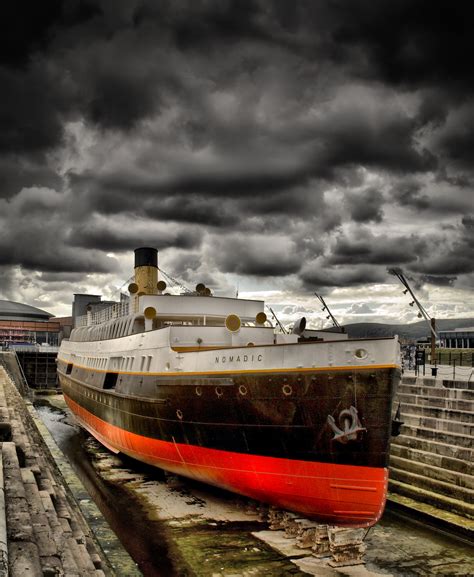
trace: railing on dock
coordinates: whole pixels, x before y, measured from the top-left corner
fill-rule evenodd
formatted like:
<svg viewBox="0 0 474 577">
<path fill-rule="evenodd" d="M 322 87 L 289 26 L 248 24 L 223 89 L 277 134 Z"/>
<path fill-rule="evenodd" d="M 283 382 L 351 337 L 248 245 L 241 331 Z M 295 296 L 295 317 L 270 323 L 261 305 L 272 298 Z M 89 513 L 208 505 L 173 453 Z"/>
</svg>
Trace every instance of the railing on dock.
<svg viewBox="0 0 474 577">
<path fill-rule="evenodd" d="M 453 349 L 444 351 L 438 349 L 436 352 L 436 360 L 437 364 L 452 365 L 468 367 L 474 367 L 474 350 L 468 349 L 470 350 L 453 350 Z"/>
</svg>

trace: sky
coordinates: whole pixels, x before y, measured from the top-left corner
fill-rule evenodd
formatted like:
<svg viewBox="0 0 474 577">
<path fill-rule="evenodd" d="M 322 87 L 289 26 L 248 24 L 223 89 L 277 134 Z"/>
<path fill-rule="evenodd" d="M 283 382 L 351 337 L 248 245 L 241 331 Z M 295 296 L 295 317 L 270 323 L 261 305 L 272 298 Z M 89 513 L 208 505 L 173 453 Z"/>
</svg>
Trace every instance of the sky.
<svg viewBox="0 0 474 577">
<path fill-rule="evenodd" d="M 397 280 L 386 269 L 399 266 L 407 275 L 428 312 L 439 318 L 474 317 L 474 69 L 472 65 L 473 3 L 412 0 L 291 1 L 235 0 L 50 0 L 43 2 L 19 0 L 2 4 L 0 64 L 0 298 L 24 302 L 59 315 L 68 315 L 73 293 L 103 294 L 106 299 L 118 298 L 133 273 L 133 248 L 150 245 L 159 249 L 159 266 L 190 289 L 202 281 L 217 295 L 267 299 L 285 324 L 305 315 L 311 327 L 320 328 L 327 322 L 314 292 L 322 293 L 339 322 L 412 322 L 417 316 Z"/>
</svg>

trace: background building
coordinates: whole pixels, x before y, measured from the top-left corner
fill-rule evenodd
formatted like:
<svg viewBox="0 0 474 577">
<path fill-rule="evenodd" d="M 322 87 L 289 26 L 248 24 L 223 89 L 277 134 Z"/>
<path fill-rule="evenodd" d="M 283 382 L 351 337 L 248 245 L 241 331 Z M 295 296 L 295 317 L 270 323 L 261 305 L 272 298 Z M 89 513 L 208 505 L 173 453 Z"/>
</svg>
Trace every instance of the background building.
<svg viewBox="0 0 474 577">
<path fill-rule="evenodd" d="M 0 300 L 0 347 L 7 348 L 24 345 L 27 346 L 35 345 L 58 346 L 59 342 L 59 334 L 61 330 L 61 325 L 56 319 L 52 319 L 53 315 L 45 311 L 32 306 L 10 301 Z"/>
<path fill-rule="evenodd" d="M 467 348 L 474 349 L 474 327 L 467 327 L 463 328 L 457 328 L 453 330 L 443 331 L 439 332 L 441 347 L 446 348 Z"/>
</svg>

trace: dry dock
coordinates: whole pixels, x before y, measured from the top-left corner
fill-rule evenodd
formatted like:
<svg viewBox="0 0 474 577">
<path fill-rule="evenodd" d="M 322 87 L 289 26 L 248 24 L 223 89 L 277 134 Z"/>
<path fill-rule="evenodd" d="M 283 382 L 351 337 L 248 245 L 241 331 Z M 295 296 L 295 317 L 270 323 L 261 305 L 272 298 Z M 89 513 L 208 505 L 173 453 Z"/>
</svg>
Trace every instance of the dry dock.
<svg viewBox="0 0 474 577">
<path fill-rule="evenodd" d="M 160 471 L 110 453 L 75 424 L 59 394 L 35 399 L 34 406 L 21 397 L 0 367 L 0 406 L 5 514 L 0 517 L 0 552 L 4 573 L 8 563 L 11 575 L 124 575 L 211 577 L 313 575 L 334 577 L 342 575 L 368 577 L 383 576 L 473 575 L 474 567 L 469 531 L 472 523 L 468 516 L 443 510 L 445 515 L 456 521 L 452 526 L 444 519 L 439 523 L 442 532 L 425 524 L 442 518 L 437 507 L 394 491 L 401 476 L 412 484 L 411 476 L 420 472 L 403 471 L 408 449 L 419 458 L 420 447 L 408 447 L 411 438 L 426 443 L 422 429 L 435 423 L 431 421 L 414 422 L 414 406 L 423 405 L 422 398 L 429 397 L 426 406 L 430 407 L 433 399 L 446 398 L 454 411 L 453 401 L 467 401 L 445 393 L 441 382 L 406 383 L 399 390 L 403 413 L 410 415 L 396 445 L 394 463 L 397 467 L 392 488 L 396 509 L 390 502 L 381 522 L 360 538 L 366 564 L 332 567 L 333 556 L 326 536 L 308 539 L 306 521 L 266 509 L 247 499 L 180 478 L 167 476 Z M 427 451 L 427 472 L 441 464 L 443 455 Z M 446 530 L 455 530 L 456 522 L 465 528 L 463 539 L 446 534 Z M 458 477 L 466 482 L 468 461 Z M 419 386 L 417 399 L 413 398 L 412 386 Z M 335 542 L 342 537 L 334 531 L 330 538 Z M 434 487 L 445 481 L 434 478 Z M 433 438 L 434 444 L 449 445 Z M 446 470 L 453 463 L 445 460 Z M 464 397 L 471 393 L 453 393 Z M 462 491 L 458 495 L 471 495 Z"/>
</svg>

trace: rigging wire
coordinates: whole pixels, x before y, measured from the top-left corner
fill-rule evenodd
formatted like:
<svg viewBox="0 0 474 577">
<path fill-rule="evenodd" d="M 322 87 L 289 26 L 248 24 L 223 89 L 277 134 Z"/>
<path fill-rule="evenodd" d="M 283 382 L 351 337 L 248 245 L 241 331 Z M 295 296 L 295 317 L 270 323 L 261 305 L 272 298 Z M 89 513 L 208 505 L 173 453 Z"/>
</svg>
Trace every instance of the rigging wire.
<svg viewBox="0 0 474 577">
<path fill-rule="evenodd" d="M 161 274 L 164 275 L 171 285 L 178 287 L 186 293 L 193 294 L 193 291 L 188 288 L 182 283 L 167 273 L 159 267 L 157 267 Z M 121 292 L 122 288 L 127 285 L 134 281 L 134 276 L 129 277 L 121 286 L 112 293 L 112 295 L 116 295 L 116 294 Z"/>
<path fill-rule="evenodd" d="M 189 294 L 193 294 L 194 291 L 191 290 L 184 285 L 176 279 L 174 278 L 159 267 L 158 268 L 158 269 L 173 285 L 178 287 L 184 291 Z"/>
<path fill-rule="evenodd" d="M 134 280 L 134 276 L 132 276 L 126 280 L 120 287 L 113 292 L 111 293 L 113 297 L 114 296 L 118 293 L 121 293 L 121 290 L 124 286 L 129 284 Z M 127 297 L 129 296 L 127 295 L 126 295 Z"/>
</svg>

